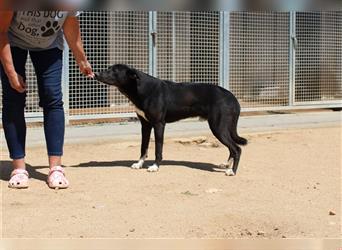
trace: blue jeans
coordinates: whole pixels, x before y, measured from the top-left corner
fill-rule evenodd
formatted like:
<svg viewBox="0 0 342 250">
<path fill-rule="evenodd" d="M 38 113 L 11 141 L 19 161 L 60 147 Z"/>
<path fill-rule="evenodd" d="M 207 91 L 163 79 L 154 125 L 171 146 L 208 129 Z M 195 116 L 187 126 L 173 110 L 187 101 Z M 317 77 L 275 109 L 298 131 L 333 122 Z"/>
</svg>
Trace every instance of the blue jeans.
<svg viewBox="0 0 342 250">
<path fill-rule="evenodd" d="M 62 69 L 62 60 L 63 52 L 57 48 L 41 51 L 30 51 L 21 49 L 13 46 L 11 49 L 13 61 L 16 72 L 26 80 L 25 71 L 25 66 L 29 52 L 36 74 L 38 85 L 39 101 L 39 106 L 43 108 L 44 120 L 44 130 L 48 154 L 50 156 L 61 156 L 63 153 L 65 122 L 62 97 L 61 81 Z M 25 122 L 24 111 L 26 99 L 26 93 L 20 93 L 12 88 L 0 62 L 0 69 L 3 97 L 2 120 L 6 140 L 11 159 L 20 159 L 25 157 L 26 124 Z"/>
</svg>

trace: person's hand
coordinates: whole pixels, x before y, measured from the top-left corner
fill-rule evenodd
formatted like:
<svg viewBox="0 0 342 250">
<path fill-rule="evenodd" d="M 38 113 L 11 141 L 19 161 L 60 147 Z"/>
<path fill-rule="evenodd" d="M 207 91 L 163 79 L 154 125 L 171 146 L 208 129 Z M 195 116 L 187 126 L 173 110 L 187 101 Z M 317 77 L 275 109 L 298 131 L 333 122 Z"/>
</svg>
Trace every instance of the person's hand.
<svg viewBox="0 0 342 250">
<path fill-rule="evenodd" d="M 79 64 L 79 66 L 81 73 L 87 77 L 92 78 L 96 77 L 95 76 L 95 75 L 92 70 L 92 68 L 89 62 L 87 61 L 81 61 Z"/>
<path fill-rule="evenodd" d="M 12 88 L 16 90 L 16 91 L 20 93 L 24 93 L 26 91 L 27 87 L 27 86 L 22 76 L 16 73 L 9 77 L 9 81 Z"/>
</svg>

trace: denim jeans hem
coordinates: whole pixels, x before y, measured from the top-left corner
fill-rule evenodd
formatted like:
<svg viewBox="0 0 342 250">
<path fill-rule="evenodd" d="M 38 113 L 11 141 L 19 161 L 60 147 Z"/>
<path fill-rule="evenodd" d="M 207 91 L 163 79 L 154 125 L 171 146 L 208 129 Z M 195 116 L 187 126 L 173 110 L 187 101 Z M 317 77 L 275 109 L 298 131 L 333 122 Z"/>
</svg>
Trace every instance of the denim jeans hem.
<svg viewBox="0 0 342 250">
<path fill-rule="evenodd" d="M 63 152 L 48 152 L 48 156 L 62 156 L 63 154 Z"/>
<path fill-rule="evenodd" d="M 16 160 L 20 159 L 25 158 L 25 154 L 17 156 L 11 155 L 10 156 L 10 157 L 12 160 Z"/>
</svg>

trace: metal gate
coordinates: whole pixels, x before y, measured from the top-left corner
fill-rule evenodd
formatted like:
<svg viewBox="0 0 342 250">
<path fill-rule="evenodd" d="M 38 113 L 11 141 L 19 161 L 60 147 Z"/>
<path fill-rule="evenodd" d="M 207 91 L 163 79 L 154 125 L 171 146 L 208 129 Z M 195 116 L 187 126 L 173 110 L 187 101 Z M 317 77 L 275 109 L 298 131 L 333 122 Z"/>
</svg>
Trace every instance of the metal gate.
<svg viewBox="0 0 342 250">
<path fill-rule="evenodd" d="M 80 18 L 83 41 L 88 58 L 96 71 L 100 71 L 115 63 L 126 63 L 160 78 L 184 82 L 199 82 L 219 85 L 232 91 L 238 98 L 244 111 L 326 107 L 342 107 L 342 12 L 224 12 L 179 12 L 101 11 L 99 12 L 83 12 Z M 71 53 L 66 50 L 64 54 L 63 81 L 63 90 L 66 116 L 66 120 L 135 116 L 132 106 L 127 99 L 114 88 L 88 79 L 81 75 Z M 28 61 L 27 72 L 28 92 L 26 114 L 30 119 L 42 119 L 42 112 L 38 105 L 38 92 L 33 66 Z"/>
<path fill-rule="evenodd" d="M 295 59 L 295 84 L 294 103 L 297 105 L 309 105 L 333 103 L 342 99 L 342 11 L 337 12 L 297 12 L 295 16 Z"/>
<path fill-rule="evenodd" d="M 230 43 L 229 49 L 230 59 L 229 65 L 230 71 L 229 86 L 231 91 L 237 96 L 243 108 L 256 109 L 265 108 L 267 109 L 287 106 L 289 103 L 289 54 L 289 13 L 258 12 L 232 12 L 230 15 L 230 33 L 229 31 Z"/>
</svg>

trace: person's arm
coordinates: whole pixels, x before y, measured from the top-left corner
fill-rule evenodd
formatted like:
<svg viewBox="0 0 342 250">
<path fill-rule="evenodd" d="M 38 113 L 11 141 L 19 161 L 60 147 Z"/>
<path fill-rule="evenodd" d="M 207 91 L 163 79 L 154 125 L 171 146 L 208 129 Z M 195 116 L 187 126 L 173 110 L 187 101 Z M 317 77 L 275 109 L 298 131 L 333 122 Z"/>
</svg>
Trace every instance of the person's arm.
<svg viewBox="0 0 342 250">
<path fill-rule="evenodd" d="M 13 11 L 0 11 L 0 60 L 1 62 L 5 72 L 10 82 L 11 87 L 21 93 L 25 91 L 26 89 L 26 85 L 22 77 L 16 73 L 15 66 L 14 68 L 13 61 L 10 46 L 8 38 L 8 30 L 10 26 L 13 16 Z"/>
<path fill-rule="evenodd" d="M 76 61 L 80 68 L 80 70 L 85 76 L 93 78 L 94 76 L 91 66 L 87 59 L 85 54 L 81 37 L 80 26 L 77 17 L 69 16 L 65 21 L 63 27 L 64 35 L 69 46 L 74 56 Z"/>
</svg>

